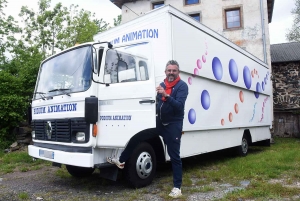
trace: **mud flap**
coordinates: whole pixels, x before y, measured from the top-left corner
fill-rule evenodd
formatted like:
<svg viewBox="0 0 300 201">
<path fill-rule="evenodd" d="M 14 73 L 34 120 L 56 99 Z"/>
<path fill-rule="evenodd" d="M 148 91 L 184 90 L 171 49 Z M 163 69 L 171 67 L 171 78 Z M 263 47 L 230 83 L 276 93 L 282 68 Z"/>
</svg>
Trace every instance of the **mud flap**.
<svg viewBox="0 0 300 201">
<path fill-rule="evenodd" d="M 117 180 L 118 170 L 119 170 L 117 166 L 112 166 L 108 167 L 102 167 L 100 170 L 100 177 L 110 180 L 115 181 Z"/>
</svg>

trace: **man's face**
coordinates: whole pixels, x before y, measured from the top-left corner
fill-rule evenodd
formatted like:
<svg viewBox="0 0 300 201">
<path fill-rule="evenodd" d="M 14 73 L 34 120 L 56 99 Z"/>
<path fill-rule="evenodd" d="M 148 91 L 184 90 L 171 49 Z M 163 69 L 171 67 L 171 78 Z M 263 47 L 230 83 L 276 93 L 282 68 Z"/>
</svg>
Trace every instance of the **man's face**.
<svg viewBox="0 0 300 201">
<path fill-rule="evenodd" d="M 179 74 L 179 70 L 177 65 L 170 65 L 172 64 L 168 65 L 165 71 L 166 76 L 169 82 L 171 82 L 175 80 L 178 76 Z"/>
</svg>

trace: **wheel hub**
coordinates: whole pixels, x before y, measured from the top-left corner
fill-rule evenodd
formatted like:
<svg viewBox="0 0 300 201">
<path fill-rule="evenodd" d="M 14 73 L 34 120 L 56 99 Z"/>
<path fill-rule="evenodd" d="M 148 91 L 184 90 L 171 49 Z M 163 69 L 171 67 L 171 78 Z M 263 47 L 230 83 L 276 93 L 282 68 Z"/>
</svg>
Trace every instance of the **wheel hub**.
<svg viewBox="0 0 300 201">
<path fill-rule="evenodd" d="M 242 146 L 242 150 L 244 154 L 247 153 L 248 149 L 248 144 L 246 139 L 244 139 L 242 140 L 242 144 L 241 148 Z"/>
<path fill-rule="evenodd" d="M 139 156 L 136 163 L 136 170 L 138 175 L 141 179 L 145 179 L 151 175 L 153 165 L 152 161 L 151 156 L 148 152 L 142 152 Z"/>
</svg>

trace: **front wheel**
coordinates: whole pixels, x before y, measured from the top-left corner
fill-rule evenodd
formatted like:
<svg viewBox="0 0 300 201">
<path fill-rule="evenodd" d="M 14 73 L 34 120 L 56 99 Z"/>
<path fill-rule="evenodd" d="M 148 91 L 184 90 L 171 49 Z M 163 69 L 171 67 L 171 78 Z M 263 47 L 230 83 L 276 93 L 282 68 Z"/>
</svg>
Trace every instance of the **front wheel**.
<svg viewBox="0 0 300 201">
<path fill-rule="evenodd" d="M 126 161 L 124 171 L 125 177 L 127 181 L 132 187 L 136 188 L 140 188 L 149 185 L 152 181 L 155 175 L 156 171 L 156 156 L 154 151 L 152 147 L 149 143 L 143 142 L 136 147 L 136 148 L 130 158 Z"/>
<path fill-rule="evenodd" d="M 94 172 L 95 168 L 77 167 L 79 166 L 66 165 L 66 168 L 69 173 L 70 174 L 75 177 L 85 177 L 89 176 Z"/>
</svg>

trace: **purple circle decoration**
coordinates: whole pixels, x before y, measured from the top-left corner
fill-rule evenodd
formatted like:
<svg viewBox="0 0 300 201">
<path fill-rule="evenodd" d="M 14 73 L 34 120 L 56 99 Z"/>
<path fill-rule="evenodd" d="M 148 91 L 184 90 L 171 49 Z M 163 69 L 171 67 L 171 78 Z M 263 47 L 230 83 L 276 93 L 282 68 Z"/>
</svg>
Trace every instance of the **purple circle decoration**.
<svg viewBox="0 0 300 201">
<path fill-rule="evenodd" d="M 206 56 L 204 55 L 203 54 L 202 59 L 203 63 L 206 63 Z"/>
<path fill-rule="evenodd" d="M 197 68 L 195 68 L 194 71 L 194 75 L 199 75 L 199 72 Z"/>
<path fill-rule="evenodd" d="M 263 92 L 265 89 L 265 85 L 264 81 L 262 81 L 262 86 L 261 84 L 262 87 Z"/>
<path fill-rule="evenodd" d="M 223 75 L 223 70 L 221 62 L 218 57 L 214 57 L 212 63 L 212 70 L 214 75 L 217 80 L 221 80 Z"/>
<path fill-rule="evenodd" d="M 244 83 L 247 89 L 250 89 L 251 88 L 252 80 L 250 71 L 248 67 L 246 65 L 243 70 L 243 73 Z"/>
<path fill-rule="evenodd" d="M 202 107 L 206 110 L 208 110 L 210 106 L 210 96 L 207 90 L 203 90 L 201 96 L 201 101 Z"/>
<path fill-rule="evenodd" d="M 229 61 L 229 73 L 231 78 L 234 83 L 236 83 L 238 79 L 238 68 L 235 61 L 232 59 Z"/>
<path fill-rule="evenodd" d="M 192 77 L 189 77 L 188 80 L 188 82 L 191 86 L 192 84 Z"/>
<path fill-rule="evenodd" d="M 198 59 L 197 62 L 197 66 L 200 70 L 202 67 L 202 63 L 200 59 Z"/>
<path fill-rule="evenodd" d="M 194 109 L 190 109 L 188 115 L 188 119 L 190 123 L 190 124 L 194 124 L 196 121 L 196 113 Z"/>
</svg>

